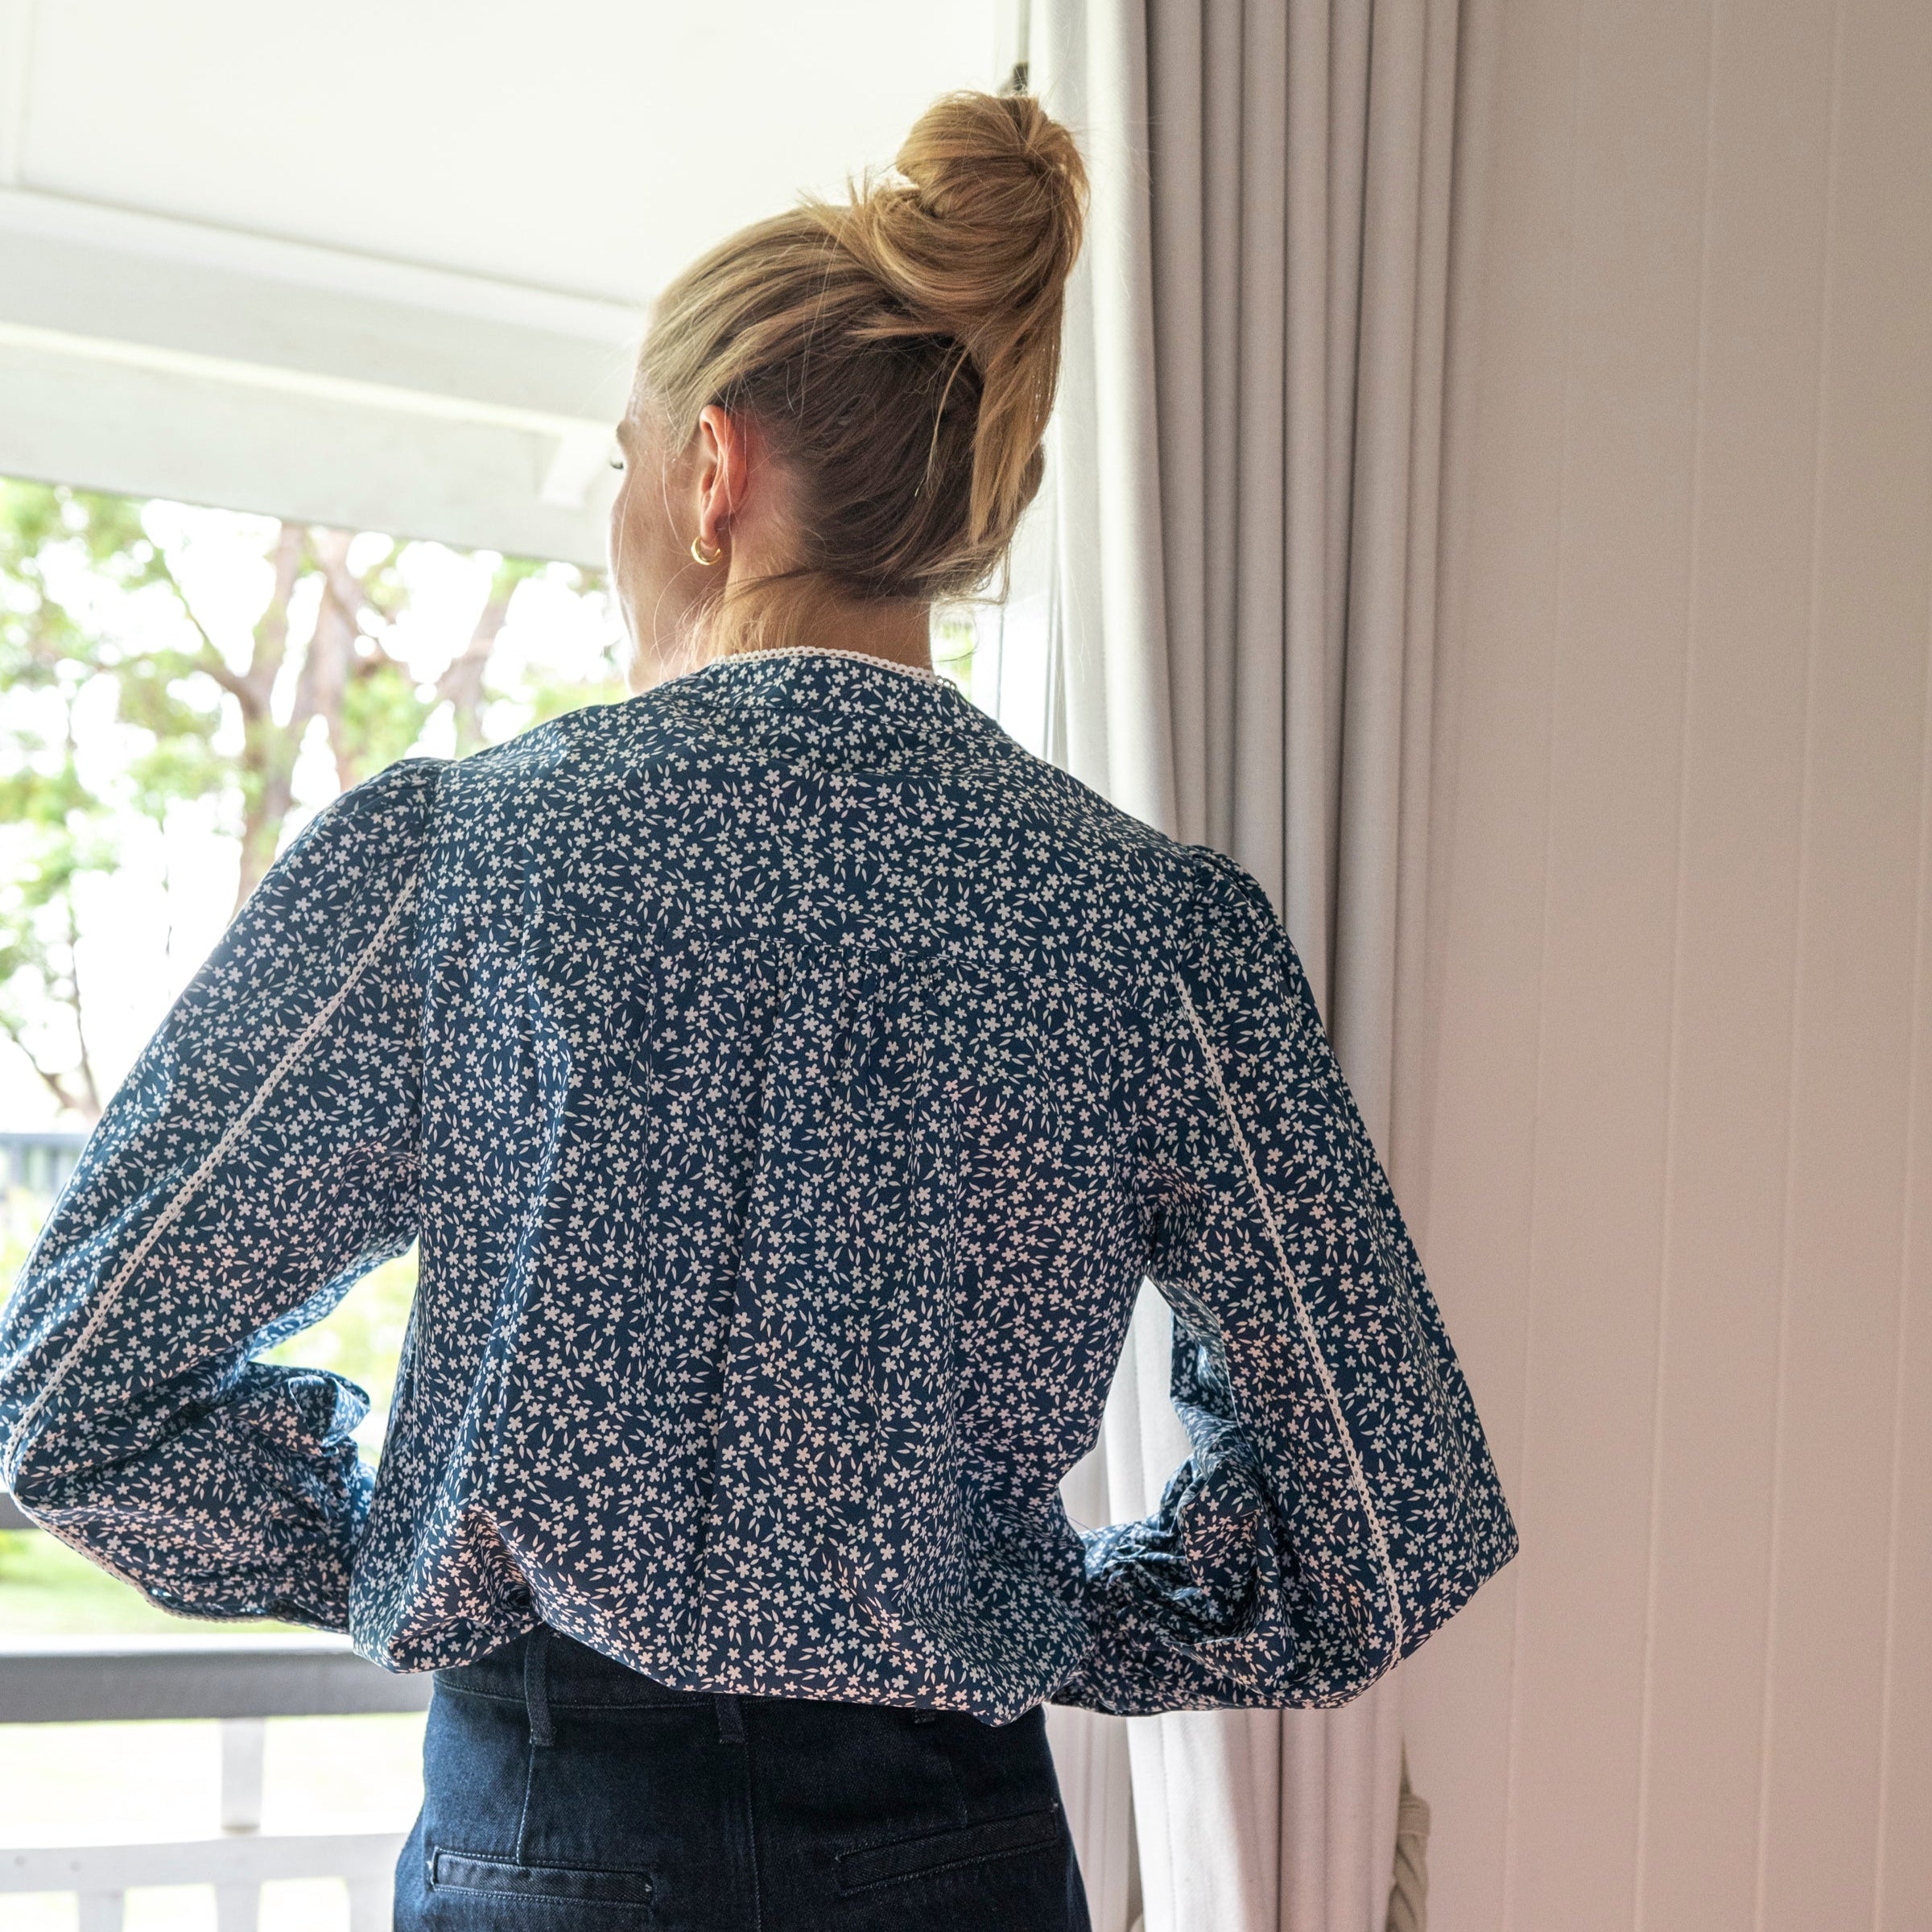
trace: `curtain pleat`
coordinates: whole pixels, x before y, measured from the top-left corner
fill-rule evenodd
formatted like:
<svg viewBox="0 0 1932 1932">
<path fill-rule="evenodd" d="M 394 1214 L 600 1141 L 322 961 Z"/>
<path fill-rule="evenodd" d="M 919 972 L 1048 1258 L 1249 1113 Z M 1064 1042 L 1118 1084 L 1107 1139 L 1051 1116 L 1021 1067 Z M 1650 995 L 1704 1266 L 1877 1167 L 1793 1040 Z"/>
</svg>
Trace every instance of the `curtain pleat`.
<svg viewBox="0 0 1932 1932">
<path fill-rule="evenodd" d="M 1373 85 L 1401 109 L 1376 116 L 1364 184 L 1361 303 L 1351 537 L 1347 552 L 1346 649 L 1341 669 L 1342 740 L 1339 766 L 1338 874 L 1352 889 L 1336 896 L 1333 994 L 1326 1018 L 1373 1136 L 1385 1146 L 1392 1075 L 1397 840 L 1400 809 L 1414 372 L 1422 13 L 1411 4 L 1381 6 L 1373 39 Z"/>
<path fill-rule="evenodd" d="M 1206 473 L 1205 633 L 1200 657 L 1177 661 L 1175 668 L 1204 682 L 1210 736 L 1204 748 L 1210 812 L 1204 830 L 1188 835 L 1232 852 L 1238 785 L 1235 746 L 1237 561 L 1239 552 L 1240 445 L 1227 428 L 1241 414 L 1240 362 L 1242 217 L 1241 143 L 1227 138 L 1227 130 L 1240 127 L 1243 36 L 1241 9 L 1230 0 L 1205 10 L 1203 84 L 1205 126 L 1217 132 L 1204 154 L 1202 172 L 1206 204 L 1198 216 L 1208 251 L 1203 291 L 1206 413 L 1195 433 L 1203 437 Z M 1163 98 L 1171 80 L 1164 76 L 1158 91 Z"/>
<path fill-rule="evenodd" d="M 1184 839 L 1201 842 L 1209 837 L 1208 771 L 1227 770 L 1227 759 L 1212 757 L 1211 712 L 1211 679 L 1202 676 L 1213 630 L 1208 613 L 1212 512 L 1210 504 L 1208 424 L 1216 419 L 1210 336 L 1216 350 L 1232 345 L 1232 322 L 1213 321 L 1208 294 L 1216 239 L 1232 267 L 1235 237 L 1209 233 L 1207 174 L 1220 155 L 1208 152 L 1203 10 L 1183 6 L 1151 9 L 1147 114 L 1150 127 L 1158 125 L 1170 164 L 1153 175 L 1149 184 L 1152 299 L 1165 339 L 1172 344 L 1168 375 L 1154 393 L 1162 506 L 1170 732 L 1175 778 L 1175 828 Z"/>
<path fill-rule="evenodd" d="M 1418 1120 L 1446 319 L 1458 0 L 1035 0 L 1028 55 L 1034 86 L 1080 137 L 1094 185 L 1088 243 L 1069 294 L 1063 387 L 1051 435 L 1048 753 L 1139 818 L 1231 853 L 1268 889 L 1294 942 L 1365 1120 L 1399 1189 Z M 1137 1895 L 1150 1932 L 1385 1932 L 1403 1784 L 1398 1670 L 1338 1711 L 1187 1713 L 1124 1720 L 1055 1711 L 1054 1734 L 1099 1932 L 1125 1932 Z M 1087 1522 L 1146 1513 L 1189 1448 L 1168 1398 L 1168 1311 L 1144 1286 L 1096 1452 L 1069 1482 L 1069 1511 Z M 1123 1875 L 1118 1813 L 1129 1780 L 1137 1872 Z"/>
</svg>

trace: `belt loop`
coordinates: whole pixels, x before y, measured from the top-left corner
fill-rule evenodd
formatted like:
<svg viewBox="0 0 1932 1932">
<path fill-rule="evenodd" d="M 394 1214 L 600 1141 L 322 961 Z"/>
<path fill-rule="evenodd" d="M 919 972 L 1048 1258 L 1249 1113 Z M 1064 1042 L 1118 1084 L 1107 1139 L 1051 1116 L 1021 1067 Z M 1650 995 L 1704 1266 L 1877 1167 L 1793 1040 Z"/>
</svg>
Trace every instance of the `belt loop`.
<svg viewBox="0 0 1932 1932">
<path fill-rule="evenodd" d="M 541 1747 L 551 1747 L 555 1742 L 547 1694 L 547 1675 L 548 1626 L 540 1622 L 528 1633 L 524 1662 L 523 1682 L 531 1745 Z"/>
<path fill-rule="evenodd" d="M 721 1743 L 737 1744 L 744 1742 L 745 1731 L 742 1713 L 738 1698 L 733 1694 L 714 1694 L 714 1703 L 718 1724 L 719 1739 Z"/>
</svg>

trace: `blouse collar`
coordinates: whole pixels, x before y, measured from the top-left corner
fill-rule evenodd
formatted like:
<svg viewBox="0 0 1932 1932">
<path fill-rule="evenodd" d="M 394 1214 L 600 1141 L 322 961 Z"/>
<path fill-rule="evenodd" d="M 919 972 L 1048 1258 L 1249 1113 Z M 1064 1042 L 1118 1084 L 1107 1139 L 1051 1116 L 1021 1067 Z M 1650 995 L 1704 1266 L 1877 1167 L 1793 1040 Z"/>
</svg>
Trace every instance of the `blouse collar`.
<svg viewBox="0 0 1932 1932">
<path fill-rule="evenodd" d="M 649 704 L 658 692 L 675 707 L 691 702 L 731 720 L 731 730 L 745 739 L 793 747 L 862 764 L 931 755 L 942 747 L 976 756 L 1008 739 L 996 719 L 972 702 L 956 684 L 933 669 L 897 663 L 869 653 L 817 645 L 771 646 L 729 654 L 659 682 L 631 702 Z"/>
<path fill-rule="evenodd" d="M 902 663 L 867 652 L 818 645 L 793 645 L 766 647 L 730 654 L 710 660 L 700 670 L 720 663 L 732 663 L 796 656 L 818 657 L 855 662 L 869 667 L 886 669 L 926 683 L 938 684 L 946 682 L 936 670 L 926 667 Z"/>
<path fill-rule="evenodd" d="M 952 687 L 935 669 L 894 662 L 872 653 L 828 646 L 801 644 L 765 647 L 724 654 L 660 682 L 656 689 L 709 675 L 725 668 L 790 658 L 828 660 L 843 666 L 886 671 L 927 685 Z"/>
</svg>

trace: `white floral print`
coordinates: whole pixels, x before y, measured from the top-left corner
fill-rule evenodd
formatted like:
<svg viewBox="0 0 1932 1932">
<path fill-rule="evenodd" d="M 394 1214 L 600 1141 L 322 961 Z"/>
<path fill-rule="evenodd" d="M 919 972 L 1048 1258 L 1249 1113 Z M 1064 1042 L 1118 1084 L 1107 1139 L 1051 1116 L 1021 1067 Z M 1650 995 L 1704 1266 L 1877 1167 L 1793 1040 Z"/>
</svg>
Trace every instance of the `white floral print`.
<svg viewBox="0 0 1932 1932">
<path fill-rule="evenodd" d="M 1517 1536 L 1461 1370 L 1288 938 L 1259 884 L 1224 856 L 1162 836 L 1026 751 L 941 679 L 820 648 L 730 657 L 464 760 L 404 759 L 320 812 L 266 876 L 115 1093 L 0 1317 L 0 1476 L 30 1516 L 171 1610 L 204 1617 L 277 1616 L 338 1630 L 386 1667 L 413 1671 L 472 1660 L 541 1620 L 674 1686 L 956 1708 L 1004 1722 L 1046 1699 L 1117 1711 L 1344 1702 L 1426 1638 L 1517 1551 Z M 1173 1393 L 1192 1451 L 1146 1521 L 1088 1529 L 1069 1522 L 1059 1484 L 1089 1447 L 1143 1277 L 1174 1307 Z M 260 1359 L 414 1241 L 420 1270 L 379 1472 L 350 1439 L 367 1397 L 345 1377 Z"/>
</svg>

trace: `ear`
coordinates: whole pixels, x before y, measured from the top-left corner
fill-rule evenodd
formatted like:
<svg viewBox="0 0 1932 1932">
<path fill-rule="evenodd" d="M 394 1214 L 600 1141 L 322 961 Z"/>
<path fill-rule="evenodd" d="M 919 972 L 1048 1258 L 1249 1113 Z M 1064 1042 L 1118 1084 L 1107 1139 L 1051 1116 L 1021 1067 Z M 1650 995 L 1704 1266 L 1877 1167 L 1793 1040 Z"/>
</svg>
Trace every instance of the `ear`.
<svg viewBox="0 0 1932 1932">
<path fill-rule="evenodd" d="M 718 547 L 728 539 L 731 522 L 745 510 L 752 487 L 752 435 L 745 419 L 715 404 L 707 404 L 699 415 L 696 429 L 700 452 L 697 481 L 699 535 L 706 547 Z"/>
</svg>

